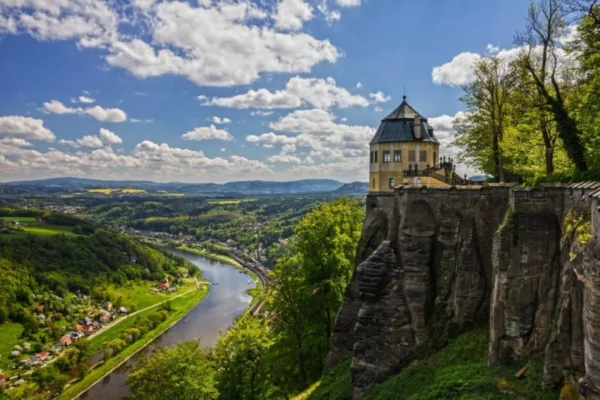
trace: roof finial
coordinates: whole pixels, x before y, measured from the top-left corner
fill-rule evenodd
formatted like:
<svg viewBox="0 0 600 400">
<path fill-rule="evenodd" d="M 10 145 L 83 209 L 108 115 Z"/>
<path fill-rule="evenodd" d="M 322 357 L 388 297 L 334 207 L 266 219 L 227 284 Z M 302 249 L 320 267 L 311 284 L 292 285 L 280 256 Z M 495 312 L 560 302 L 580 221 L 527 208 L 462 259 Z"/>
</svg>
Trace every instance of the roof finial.
<svg viewBox="0 0 600 400">
<path fill-rule="evenodd" d="M 407 96 L 406 95 L 406 86 L 407 85 L 403 84 L 403 89 L 404 87 L 403 92 L 404 92 L 403 95 L 403 100 L 406 100 Z"/>
</svg>

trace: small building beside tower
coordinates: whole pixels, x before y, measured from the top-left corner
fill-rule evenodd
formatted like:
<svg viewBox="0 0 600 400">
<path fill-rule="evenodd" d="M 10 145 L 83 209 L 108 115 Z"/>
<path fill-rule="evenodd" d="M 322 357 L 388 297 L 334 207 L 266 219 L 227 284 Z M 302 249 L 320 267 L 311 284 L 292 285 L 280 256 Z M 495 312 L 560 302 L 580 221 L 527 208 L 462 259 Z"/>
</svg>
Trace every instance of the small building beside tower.
<svg viewBox="0 0 600 400">
<path fill-rule="evenodd" d="M 460 177 L 454 171 L 455 167 L 452 160 L 440 157 L 440 144 L 434 134 L 434 129 L 428 124 L 428 120 L 411 107 L 404 96 L 403 101 L 395 110 L 383 119 L 375 135 L 370 143 L 370 169 L 369 184 L 370 192 L 392 192 L 397 185 L 412 184 L 430 186 L 454 185 L 468 184 L 467 180 Z"/>
</svg>

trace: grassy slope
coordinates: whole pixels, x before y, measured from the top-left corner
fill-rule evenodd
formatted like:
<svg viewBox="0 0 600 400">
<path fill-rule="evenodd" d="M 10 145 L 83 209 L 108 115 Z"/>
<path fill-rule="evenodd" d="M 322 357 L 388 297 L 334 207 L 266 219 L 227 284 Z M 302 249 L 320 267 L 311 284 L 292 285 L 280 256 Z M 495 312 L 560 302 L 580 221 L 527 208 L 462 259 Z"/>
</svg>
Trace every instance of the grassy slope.
<svg viewBox="0 0 600 400">
<path fill-rule="evenodd" d="M 9 365 L 11 360 L 8 356 L 13 347 L 20 342 L 20 336 L 23 330 L 23 326 L 19 324 L 15 323 L 7 323 L 3 324 L 0 324 L 0 369 L 4 368 Z"/>
<path fill-rule="evenodd" d="M 430 358 L 414 364 L 405 369 L 398 375 L 373 387 L 362 399 L 366 400 L 397 399 L 417 400 L 468 399 L 494 400 L 501 399 L 555 400 L 558 396 L 557 392 L 542 391 L 540 384 L 543 371 L 543 358 L 531 359 L 531 367 L 523 379 L 517 380 L 514 376 L 524 363 L 509 367 L 487 367 L 488 343 L 488 328 L 478 328 L 453 339 L 447 347 L 441 350 Z M 349 361 L 346 361 L 319 382 L 294 400 L 316 400 L 323 399 L 334 400 L 351 399 Z"/>
<path fill-rule="evenodd" d="M 121 352 L 88 374 L 84 379 L 73 384 L 63 391 L 58 398 L 60 400 L 70 399 L 77 395 L 91 386 L 127 358 L 133 354 L 159 335 L 176 321 L 182 317 L 197 304 L 208 293 L 208 289 L 202 289 L 181 297 L 172 301 L 172 311 L 167 319 L 160 324 L 153 330 L 146 333 L 139 339 Z M 125 321 L 121 324 L 128 324 L 130 321 Z M 130 318 L 133 321 L 137 318 Z M 151 312 L 156 310 L 149 310 Z"/>
<path fill-rule="evenodd" d="M 24 231 L 15 231 L 8 234 L 3 234 L 0 238 L 13 239 L 17 239 L 22 238 L 30 234 L 46 236 L 60 234 L 70 235 L 74 235 L 72 232 L 72 227 L 69 226 L 55 225 L 43 223 L 30 223 L 27 225 L 22 225 L 18 227 Z"/>
<path fill-rule="evenodd" d="M 142 281 L 131 285 L 127 284 L 121 287 L 110 286 L 106 288 L 107 293 L 114 299 L 122 298 L 122 305 L 129 309 L 135 308 L 135 310 L 140 310 L 161 302 L 195 288 L 196 284 L 192 281 L 187 282 L 178 289 L 177 292 L 172 293 L 160 292 L 156 294 L 152 294 L 152 289 L 156 286 L 155 283 Z"/>
</svg>

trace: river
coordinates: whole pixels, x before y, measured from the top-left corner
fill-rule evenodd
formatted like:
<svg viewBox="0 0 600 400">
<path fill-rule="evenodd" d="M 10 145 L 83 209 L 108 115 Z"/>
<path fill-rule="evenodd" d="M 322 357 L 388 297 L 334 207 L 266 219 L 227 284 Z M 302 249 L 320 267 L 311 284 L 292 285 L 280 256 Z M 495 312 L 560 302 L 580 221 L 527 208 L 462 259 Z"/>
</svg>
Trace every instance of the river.
<svg viewBox="0 0 600 400">
<path fill-rule="evenodd" d="M 129 389 L 125 382 L 128 373 L 142 358 L 150 355 L 155 348 L 162 346 L 175 346 L 180 340 L 201 338 L 201 346 L 213 346 L 220 332 L 228 329 L 239 315 L 248 307 L 252 299 L 245 291 L 256 287 L 255 283 L 247 284 L 251 277 L 229 265 L 190 254 L 172 251 L 172 253 L 183 256 L 203 271 L 203 278 L 218 285 L 211 286 L 210 291 L 199 304 L 195 307 L 182 319 L 153 342 L 112 373 L 90 388 L 80 399 L 91 400 L 114 400 L 130 393 Z"/>
</svg>

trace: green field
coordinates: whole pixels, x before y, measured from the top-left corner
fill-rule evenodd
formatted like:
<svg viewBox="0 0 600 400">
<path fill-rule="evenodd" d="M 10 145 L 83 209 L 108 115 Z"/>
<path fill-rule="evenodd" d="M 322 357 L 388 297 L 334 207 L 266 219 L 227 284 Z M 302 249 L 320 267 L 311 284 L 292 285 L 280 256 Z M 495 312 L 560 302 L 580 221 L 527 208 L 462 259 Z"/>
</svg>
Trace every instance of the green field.
<svg viewBox="0 0 600 400">
<path fill-rule="evenodd" d="M 161 302 L 195 288 L 195 284 L 193 281 L 189 281 L 182 285 L 181 285 L 177 292 L 172 293 L 160 292 L 156 294 L 152 294 L 152 290 L 156 285 L 153 283 L 133 283 L 120 287 L 110 286 L 105 289 L 112 299 L 117 300 L 120 296 L 122 299 L 122 305 L 130 310 L 140 310 Z"/>
<path fill-rule="evenodd" d="M 19 324 L 15 323 L 5 323 L 0 325 L 0 369 L 4 368 L 10 364 L 9 354 L 15 345 L 19 343 L 19 339 L 21 334 L 23 330 L 23 326 Z"/>
<path fill-rule="evenodd" d="M 213 199 L 215 200 L 210 200 L 206 201 L 210 204 L 225 205 L 234 205 L 239 204 L 243 202 L 247 202 L 256 201 L 256 199 Z"/>
<path fill-rule="evenodd" d="M 71 399 L 94 384 L 97 381 L 114 368 L 159 335 L 176 321 L 182 317 L 197 304 L 209 292 L 206 288 L 201 290 L 195 291 L 172 301 L 172 310 L 167 319 L 160 324 L 153 330 L 146 333 L 138 340 L 126 348 L 114 357 L 109 359 L 99 367 L 95 369 L 85 376 L 83 380 L 77 382 L 70 386 L 56 398 L 62 400 Z M 125 321 L 120 324 L 128 324 L 130 321 Z M 138 318 L 130 318 L 132 322 Z M 116 327 L 106 332 L 112 332 Z M 115 334 L 112 338 L 119 336 Z M 117 328 L 121 331 L 121 326 Z M 140 316 L 145 313 L 139 313 Z M 111 340 L 110 338 L 103 340 Z M 151 312 L 155 309 L 149 311 Z"/>
<path fill-rule="evenodd" d="M 13 231 L 8 234 L 4 234 L 0 235 L 0 238 L 3 237 L 11 239 L 16 238 L 22 238 L 29 234 L 47 236 L 59 234 L 74 235 L 72 232 L 73 227 L 69 226 L 47 224 L 45 223 L 39 223 L 30 223 L 26 225 L 21 225 L 17 228 L 23 229 L 18 231 Z"/>
<path fill-rule="evenodd" d="M 20 217 L 6 216 L 2 216 L 4 217 L 0 217 L 0 220 L 9 221 L 28 222 L 35 222 L 36 220 L 36 218 L 32 217 Z"/>
</svg>

